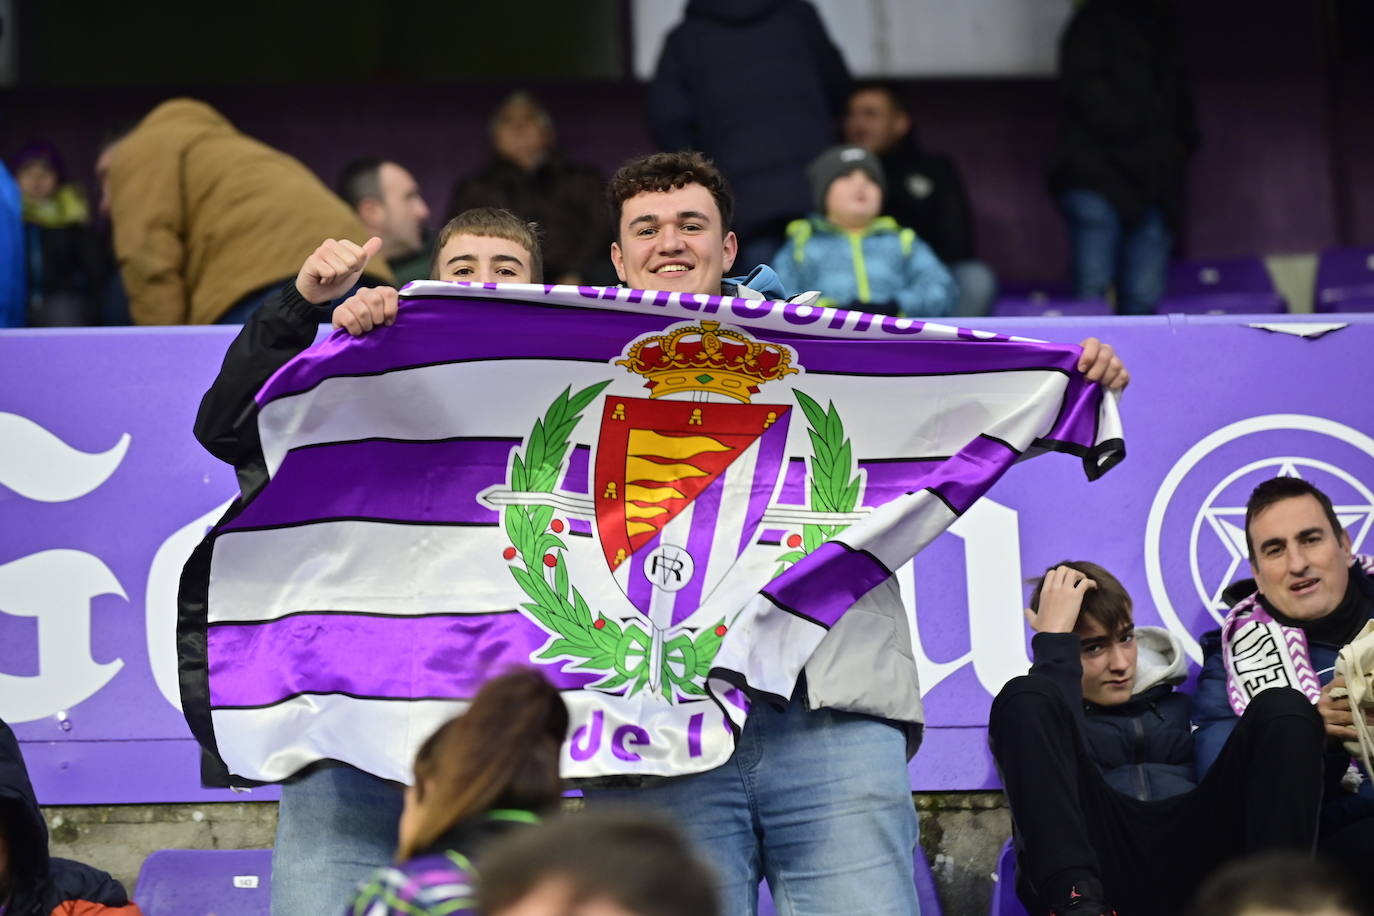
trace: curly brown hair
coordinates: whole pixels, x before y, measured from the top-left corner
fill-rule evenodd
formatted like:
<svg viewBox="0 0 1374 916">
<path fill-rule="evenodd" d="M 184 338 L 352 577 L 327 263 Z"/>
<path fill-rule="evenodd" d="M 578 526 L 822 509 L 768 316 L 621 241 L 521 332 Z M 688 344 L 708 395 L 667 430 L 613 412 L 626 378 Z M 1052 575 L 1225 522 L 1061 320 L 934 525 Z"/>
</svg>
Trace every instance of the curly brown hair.
<svg viewBox="0 0 1374 916">
<path fill-rule="evenodd" d="M 658 153 L 632 159 L 623 164 L 612 177 L 607 188 L 607 197 L 611 219 L 618 235 L 624 202 L 639 194 L 649 192 L 666 192 L 697 183 L 711 192 L 720 213 L 723 235 L 731 229 L 734 204 L 733 194 L 727 180 L 710 159 L 696 151 L 682 151 L 672 153 Z"/>
</svg>

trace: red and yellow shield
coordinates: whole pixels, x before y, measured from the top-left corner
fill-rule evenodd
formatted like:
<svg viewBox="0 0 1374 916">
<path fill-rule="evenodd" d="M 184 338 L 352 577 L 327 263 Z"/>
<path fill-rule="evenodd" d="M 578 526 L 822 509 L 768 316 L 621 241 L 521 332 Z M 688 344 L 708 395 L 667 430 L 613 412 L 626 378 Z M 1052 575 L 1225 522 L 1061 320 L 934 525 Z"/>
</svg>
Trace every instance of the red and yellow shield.
<svg viewBox="0 0 1374 916">
<path fill-rule="evenodd" d="M 604 405 L 592 483 L 597 530 L 608 564 L 612 571 L 652 539 L 790 409 L 785 405 L 721 403 L 685 400 L 658 400 L 608 396 Z"/>
</svg>

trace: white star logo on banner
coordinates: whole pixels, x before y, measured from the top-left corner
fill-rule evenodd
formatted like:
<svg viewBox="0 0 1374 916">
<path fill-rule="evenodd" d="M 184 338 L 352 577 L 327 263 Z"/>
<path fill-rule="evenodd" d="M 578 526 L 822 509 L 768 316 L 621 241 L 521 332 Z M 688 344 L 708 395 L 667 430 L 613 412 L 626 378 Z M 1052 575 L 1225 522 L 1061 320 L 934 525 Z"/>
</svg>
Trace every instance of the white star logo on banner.
<svg viewBox="0 0 1374 916">
<path fill-rule="evenodd" d="M 1244 506 L 1209 505 L 1202 508 L 1200 515 L 1227 553 L 1227 564 L 1220 576 L 1216 577 L 1204 598 L 1210 608 L 1224 613 L 1229 608 L 1222 598 L 1222 593 L 1240 574 L 1248 575 L 1248 549 L 1244 524 L 1246 511 Z M 1275 476 L 1305 479 L 1299 469 L 1299 465 L 1315 468 L 1332 473 L 1352 484 L 1366 500 L 1365 504 L 1334 505 L 1337 517 L 1351 538 L 1353 552 L 1359 553 L 1374 520 L 1374 495 L 1354 478 L 1325 463 L 1299 458 L 1281 458 L 1251 465 L 1247 471 L 1266 465 L 1279 467 Z"/>
</svg>

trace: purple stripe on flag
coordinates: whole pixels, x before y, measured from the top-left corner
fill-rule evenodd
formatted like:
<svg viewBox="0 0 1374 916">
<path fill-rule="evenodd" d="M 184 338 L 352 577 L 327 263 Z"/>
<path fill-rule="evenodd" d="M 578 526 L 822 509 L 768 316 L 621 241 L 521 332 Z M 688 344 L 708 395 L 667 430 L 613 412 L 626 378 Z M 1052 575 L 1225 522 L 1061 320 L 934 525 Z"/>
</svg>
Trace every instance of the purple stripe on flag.
<svg viewBox="0 0 1374 916">
<path fill-rule="evenodd" d="M 661 315 L 549 307 L 515 300 L 416 299 L 406 301 L 394 326 L 380 328 L 358 339 L 341 330 L 278 370 L 257 395 L 258 404 L 310 388 L 328 377 L 375 374 L 408 367 L 467 360 L 531 358 L 613 361 L 632 339 L 679 322 Z M 744 326 L 761 339 L 783 339 L 798 350 L 799 361 L 809 372 L 850 374 L 856 371 L 876 375 L 937 374 L 1053 368 L 1072 372 L 1081 351 L 1066 345 L 1006 341 L 903 339 L 842 340 L 800 337 Z"/>
<path fill-rule="evenodd" d="M 301 448 L 288 453 L 273 480 L 224 530 L 297 524 L 328 518 L 364 518 L 412 522 L 496 524 L 500 515 L 477 502 L 476 494 L 489 486 L 505 484 L 512 449 L 520 443 L 500 439 L 420 442 L 400 441 L 360 441 Z"/>
<path fill-rule="evenodd" d="M 770 583 L 762 592 L 776 604 L 827 627 L 832 627 L 853 603 L 889 576 L 889 572 L 872 556 L 833 541 L 823 544 Z"/>
<path fill-rule="evenodd" d="M 342 692 L 360 696 L 402 699 L 472 697 L 486 679 L 519 665 L 530 666 L 530 655 L 549 639 L 542 629 L 519 613 L 418 617 L 341 614 L 302 614 L 259 624 L 211 626 L 206 633 L 211 706 L 265 706 L 303 692 Z M 542 663 L 537 667 L 560 689 L 582 688 L 600 676 L 563 670 L 567 662 Z"/>
<path fill-rule="evenodd" d="M 737 557 L 712 557 L 712 546 L 719 515 L 721 496 L 729 469 L 716 478 L 692 503 L 692 518 L 686 550 L 695 565 L 692 579 L 673 596 L 674 600 L 671 624 L 675 625 L 681 622 L 697 609 L 701 599 L 702 589 L 712 561 L 731 565 Z"/>
<path fill-rule="evenodd" d="M 1004 443 L 980 435 L 946 461 L 942 463 L 922 482 L 924 487 L 934 489 L 956 514 L 962 514 L 995 483 L 1017 458 L 1017 453 Z"/>
<path fill-rule="evenodd" d="M 1045 438 L 1091 448 L 1095 445 L 1099 407 L 1104 394 L 1096 383 L 1091 383 L 1081 376 L 1072 376 L 1069 381 L 1064 394 L 1061 411 L 1052 430 Z"/>
<path fill-rule="evenodd" d="M 568 457 L 567 470 L 559 488 L 564 492 L 571 493 L 585 494 L 589 492 L 589 478 L 588 470 L 590 458 L 590 448 L 585 445 L 576 445 Z"/>
<path fill-rule="evenodd" d="M 788 427 L 796 411 L 791 408 L 759 437 L 755 465 L 756 469 L 739 546 L 739 554 L 748 548 L 772 498 L 779 473 L 783 471 L 782 465 Z"/>
<path fill-rule="evenodd" d="M 646 573 L 645 566 L 648 557 L 661 543 L 661 530 L 631 555 L 626 590 L 631 603 L 645 615 L 649 615 L 653 591 L 650 578 Z"/>
</svg>

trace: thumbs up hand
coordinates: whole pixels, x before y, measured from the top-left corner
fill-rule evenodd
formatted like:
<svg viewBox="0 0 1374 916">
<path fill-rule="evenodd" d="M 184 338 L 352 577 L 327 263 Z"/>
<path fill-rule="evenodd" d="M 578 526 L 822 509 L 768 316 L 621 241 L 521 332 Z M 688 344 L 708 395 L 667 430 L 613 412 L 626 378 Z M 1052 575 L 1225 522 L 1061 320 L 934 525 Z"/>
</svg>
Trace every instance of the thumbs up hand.
<svg viewBox="0 0 1374 916">
<path fill-rule="evenodd" d="M 382 240 L 378 237 L 372 237 L 362 246 L 345 239 L 327 239 L 306 259 L 296 279 L 297 291 L 309 302 L 319 305 L 330 301 L 350 290 L 368 263 L 381 250 Z"/>
</svg>

